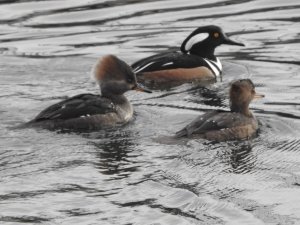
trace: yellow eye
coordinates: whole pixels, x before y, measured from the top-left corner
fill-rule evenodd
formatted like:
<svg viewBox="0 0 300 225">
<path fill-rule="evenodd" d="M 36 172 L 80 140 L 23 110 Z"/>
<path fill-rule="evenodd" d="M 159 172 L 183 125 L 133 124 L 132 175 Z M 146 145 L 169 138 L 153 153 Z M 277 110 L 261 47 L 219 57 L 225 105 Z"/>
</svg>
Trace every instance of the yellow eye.
<svg viewBox="0 0 300 225">
<path fill-rule="evenodd" d="M 216 32 L 212 35 L 216 38 L 218 38 L 220 34 L 217 32 Z"/>
</svg>

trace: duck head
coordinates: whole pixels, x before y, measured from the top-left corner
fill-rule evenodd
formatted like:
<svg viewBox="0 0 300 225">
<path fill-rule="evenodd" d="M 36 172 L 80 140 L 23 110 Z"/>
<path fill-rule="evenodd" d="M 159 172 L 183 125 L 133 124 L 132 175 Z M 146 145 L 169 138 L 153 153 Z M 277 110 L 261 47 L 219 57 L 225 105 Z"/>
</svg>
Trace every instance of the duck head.
<svg viewBox="0 0 300 225">
<path fill-rule="evenodd" d="M 198 55 L 205 58 L 209 58 L 213 59 L 215 58 L 214 53 L 215 48 L 220 45 L 225 44 L 242 46 L 246 46 L 243 44 L 230 39 L 223 31 L 220 27 L 212 25 L 209 26 L 206 26 L 200 27 L 193 31 L 183 42 L 180 49 L 184 53 L 188 53 Z"/>
<path fill-rule="evenodd" d="M 241 79 L 232 83 L 230 90 L 230 107 L 232 112 L 238 112 L 243 114 L 247 116 L 251 116 L 252 115 L 250 111 L 249 110 L 249 106 L 250 102 L 254 99 L 262 98 L 265 96 L 264 95 L 256 93 L 254 84 L 253 83 L 250 79 Z"/>
<path fill-rule="evenodd" d="M 129 65 L 128 65 L 123 61 L 113 55 L 107 55 L 102 58 L 96 65 L 94 69 L 94 75 L 99 85 L 101 90 L 101 94 L 104 96 L 121 95 L 130 90 L 142 91 L 143 92 L 151 93 L 151 91 L 146 89 L 139 84 L 137 82 L 136 76 Z"/>
</svg>

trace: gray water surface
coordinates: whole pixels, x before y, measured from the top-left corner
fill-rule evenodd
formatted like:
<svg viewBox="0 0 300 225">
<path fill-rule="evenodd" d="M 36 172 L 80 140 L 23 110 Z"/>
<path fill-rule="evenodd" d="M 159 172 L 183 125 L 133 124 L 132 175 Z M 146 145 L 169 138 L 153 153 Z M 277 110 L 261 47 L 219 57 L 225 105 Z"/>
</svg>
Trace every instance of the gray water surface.
<svg viewBox="0 0 300 225">
<path fill-rule="evenodd" d="M 136 1 L 73 0 L 55 1 L 14 0 L 0 2 L 0 219 L 0 225 L 39 224 L 54 225 L 59 224 L 144 225 L 205 224 L 252 225 L 265 224 L 300 225 L 300 64 L 299 1 L 259 0 L 225 0 L 182 1 L 178 0 Z M 210 24 L 219 25 L 236 40 L 245 43 L 246 47 L 222 46 L 215 51 L 223 62 L 224 70 L 222 81 L 203 87 L 192 84 L 186 84 L 161 90 L 156 90 L 151 94 L 130 92 L 126 95 L 134 105 L 135 119 L 124 127 L 83 134 L 52 132 L 45 130 L 11 128 L 31 119 L 46 107 L 70 96 L 85 92 L 98 93 L 98 88 L 90 77 L 91 68 L 98 58 L 107 54 L 115 54 L 129 63 L 162 51 L 179 47 L 184 38 L 197 27 Z M 159 138 L 171 135 L 199 115 L 211 109 L 228 109 L 228 84 L 237 78 L 251 78 L 257 87 L 257 91 L 266 95 L 265 99 L 252 102 L 251 108 L 261 123 L 258 137 L 248 141 L 217 143 L 196 139 L 168 144 L 160 142 Z"/>
</svg>

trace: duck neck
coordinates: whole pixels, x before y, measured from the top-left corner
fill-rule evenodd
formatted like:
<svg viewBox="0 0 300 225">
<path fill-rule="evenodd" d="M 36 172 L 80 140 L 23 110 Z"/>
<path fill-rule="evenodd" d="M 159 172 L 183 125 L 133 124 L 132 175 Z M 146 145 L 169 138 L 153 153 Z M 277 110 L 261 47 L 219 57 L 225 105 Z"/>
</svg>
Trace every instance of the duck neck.
<svg viewBox="0 0 300 225">
<path fill-rule="evenodd" d="M 206 44 L 199 43 L 191 48 L 190 53 L 191 54 L 199 56 L 203 58 L 205 58 L 210 59 L 215 61 L 216 60 L 216 56 L 214 55 L 215 49 L 216 47 L 206 45 Z"/>
<path fill-rule="evenodd" d="M 126 97 L 122 94 L 116 95 L 117 94 L 112 94 L 102 93 L 102 96 L 107 98 L 111 100 L 114 103 L 118 105 L 128 104 L 129 102 Z"/>
<path fill-rule="evenodd" d="M 248 117 L 252 117 L 252 114 L 250 110 L 249 109 L 249 104 L 237 104 L 231 103 L 230 110 L 231 108 L 231 112 L 241 113 L 242 114 Z"/>
<path fill-rule="evenodd" d="M 124 95 L 124 94 L 126 92 L 126 88 L 125 90 L 124 85 L 119 85 L 119 83 L 117 82 L 111 83 L 113 82 L 109 82 L 105 81 L 107 82 L 100 83 L 100 91 L 102 96 L 107 98 L 111 100 L 113 103 L 117 104 L 121 104 L 121 105 L 128 102 L 127 98 Z"/>
<path fill-rule="evenodd" d="M 133 108 L 131 104 L 126 97 L 122 94 L 120 95 L 101 95 L 103 96 L 110 99 L 115 105 L 116 108 L 116 112 L 119 117 L 121 121 L 125 122 L 130 120 L 132 118 L 133 114 Z"/>
</svg>

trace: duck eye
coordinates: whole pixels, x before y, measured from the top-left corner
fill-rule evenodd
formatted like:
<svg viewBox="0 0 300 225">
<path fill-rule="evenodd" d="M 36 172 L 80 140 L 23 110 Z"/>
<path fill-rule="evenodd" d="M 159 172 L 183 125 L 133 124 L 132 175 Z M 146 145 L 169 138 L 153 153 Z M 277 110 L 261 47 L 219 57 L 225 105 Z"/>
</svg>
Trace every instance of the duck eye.
<svg viewBox="0 0 300 225">
<path fill-rule="evenodd" d="M 221 35 L 217 32 L 216 32 L 212 35 L 216 38 L 217 38 Z"/>
<path fill-rule="evenodd" d="M 128 82 L 130 83 L 134 81 L 133 80 L 132 78 L 128 78 L 127 81 Z"/>
</svg>

